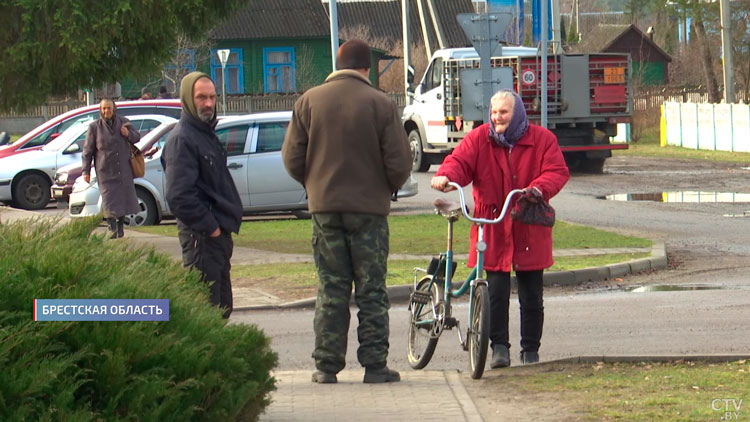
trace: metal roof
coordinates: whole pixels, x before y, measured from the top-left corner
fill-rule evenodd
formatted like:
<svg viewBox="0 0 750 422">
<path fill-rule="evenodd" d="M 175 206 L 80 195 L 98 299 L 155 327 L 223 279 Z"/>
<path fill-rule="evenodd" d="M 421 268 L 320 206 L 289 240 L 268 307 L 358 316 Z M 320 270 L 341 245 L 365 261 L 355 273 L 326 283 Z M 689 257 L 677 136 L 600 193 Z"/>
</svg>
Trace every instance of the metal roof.
<svg viewBox="0 0 750 422">
<path fill-rule="evenodd" d="M 253 0 L 249 5 L 239 10 L 231 17 L 216 27 L 210 34 L 210 38 L 214 40 L 248 39 L 291 38 L 312 38 L 329 37 L 329 22 L 326 10 L 319 0 Z"/>
</svg>

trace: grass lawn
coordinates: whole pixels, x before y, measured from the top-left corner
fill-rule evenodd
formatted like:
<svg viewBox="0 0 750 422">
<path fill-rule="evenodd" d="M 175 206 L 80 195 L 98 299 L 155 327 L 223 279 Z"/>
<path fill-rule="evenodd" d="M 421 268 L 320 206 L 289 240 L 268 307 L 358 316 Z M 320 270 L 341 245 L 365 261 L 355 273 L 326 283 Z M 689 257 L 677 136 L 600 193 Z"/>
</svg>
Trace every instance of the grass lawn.
<svg viewBox="0 0 750 422">
<path fill-rule="evenodd" d="M 234 236 L 235 245 L 239 246 L 284 253 L 297 253 L 306 254 L 311 253 L 311 238 L 312 228 L 310 220 L 244 221 L 239 235 Z M 442 217 L 430 214 L 394 216 L 389 217 L 390 235 L 390 254 L 407 254 L 430 255 L 435 254 L 444 249 L 447 232 L 447 224 Z M 626 236 L 557 220 L 553 231 L 554 245 L 555 249 L 623 247 L 651 247 L 651 240 Z M 458 254 L 468 253 L 470 223 L 465 219 L 460 219 L 454 227 L 454 252 Z M 176 237 L 177 229 L 175 225 L 145 226 L 136 230 L 150 233 Z"/>
<path fill-rule="evenodd" d="M 728 363 L 713 363 L 680 361 L 672 363 L 557 364 L 539 365 L 535 367 L 512 367 L 501 376 L 483 379 L 482 384 L 495 384 L 513 395 L 513 399 L 533 398 L 533 403 L 527 403 L 532 407 L 547 406 L 563 410 L 576 420 L 591 421 L 616 421 L 643 422 L 660 420 L 679 421 L 699 421 L 744 420 L 750 416 L 750 363 L 742 360 Z M 487 385 L 476 386 L 489 391 L 497 391 Z M 728 411 L 740 412 L 733 415 L 726 415 Z"/>
<path fill-rule="evenodd" d="M 274 280 L 274 282 L 284 282 L 295 287 L 309 287 L 316 286 L 318 282 L 314 262 L 304 263 L 267 264 L 259 265 L 236 265 L 232 267 L 232 278 L 243 278 L 251 280 Z M 559 257 L 555 259 L 555 264 L 546 271 L 559 271 L 590 267 L 622 262 L 649 256 L 646 252 L 638 254 L 614 254 L 578 257 Z M 414 280 L 414 267 L 425 268 L 428 264 L 428 259 L 422 260 L 388 260 L 387 285 L 395 285 L 412 284 Z M 466 266 L 466 260 L 458 260 L 454 282 L 461 282 L 467 278 L 471 271 Z M 424 274 L 420 273 L 419 278 Z"/>
</svg>

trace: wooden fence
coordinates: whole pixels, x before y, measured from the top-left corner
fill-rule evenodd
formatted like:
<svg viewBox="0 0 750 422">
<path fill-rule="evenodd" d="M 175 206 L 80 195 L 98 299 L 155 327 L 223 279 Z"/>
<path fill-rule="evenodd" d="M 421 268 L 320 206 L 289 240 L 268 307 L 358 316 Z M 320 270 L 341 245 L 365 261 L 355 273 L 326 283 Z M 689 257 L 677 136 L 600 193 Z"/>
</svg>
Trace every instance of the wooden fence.
<svg viewBox="0 0 750 422">
<path fill-rule="evenodd" d="M 658 112 L 662 104 L 669 101 L 676 102 L 707 103 L 708 97 L 704 90 L 666 87 L 641 89 L 634 98 L 634 112 Z M 289 95 L 235 96 L 227 97 L 226 104 L 228 114 L 242 114 L 252 112 L 291 110 L 299 95 L 294 93 Z M 85 105 L 82 101 L 65 101 L 63 102 L 53 102 L 30 108 L 23 112 L 11 111 L 0 113 L 0 118 L 42 118 L 46 120 L 55 116 Z M 402 93 L 387 93 L 400 109 L 405 106 L 405 99 Z M 736 95 L 739 103 L 748 101 L 743 92 L 739 91 Z M 223 101 L 219 100 L 219 111 Z"/>
</svg>

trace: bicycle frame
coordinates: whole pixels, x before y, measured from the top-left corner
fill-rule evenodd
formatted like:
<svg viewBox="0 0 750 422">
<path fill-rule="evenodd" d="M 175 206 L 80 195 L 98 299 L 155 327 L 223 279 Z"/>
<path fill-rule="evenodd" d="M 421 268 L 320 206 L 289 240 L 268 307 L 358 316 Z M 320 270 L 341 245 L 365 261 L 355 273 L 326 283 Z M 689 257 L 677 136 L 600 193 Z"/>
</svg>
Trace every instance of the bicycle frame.
<svg viewBox="0 0 750 422">
<path fill-rule="evenodd" d="M 495 224 L 499 222 L 505 217 L 513 196 L 524 192 L 519 189 L 512 190 L 506 198 L 500 215 L 494 219 L 475 218 L 469 215 L 463 191 L 457 183 L 449 182 L 449 185 L 457 189 L 460 199 L 461 210 L 466 219 L 478 225 L 478 235 L 476 244 L 477 256 L 477 261 L 472 271 L 462 285 L 456 289 L 452 288 L 453 271 L 453 223 L 458 220 L 458 215 L 448 217 L 448 227 L 447 248 L 445 253 L 441 253 L 436 267 L 432 275 L 427 269 L 415 268 L 414 287 L 416 291 L 418 281 L 417 272 L 421 271 L 433 276 L 428 289 L 440 278 L 438 273 L 441 267 L 445 268 L 443 279 L 444 285 L 444 291 L 445 314 L 449 329 L 455 325 L 451 317 L 451 298 L 459 298 L 469 291 L 470 297 L 474 296 L 474 289 L 477 285 L 476 281 L 480 280 L 485 283 L 483 261 L 483 256 L 487 246 L 484 240 L 484 224 Z M 473 309 L 473 301 L 469 301 L 468 316 L 472 315 Z M 433 324 L 435 320 L 423 320 L 420 325 L 428 325 Z M 463 343 L 459 329 L 459 340 Z M 438 313 L 433 308 L 433 314 Z"/>
</svg>

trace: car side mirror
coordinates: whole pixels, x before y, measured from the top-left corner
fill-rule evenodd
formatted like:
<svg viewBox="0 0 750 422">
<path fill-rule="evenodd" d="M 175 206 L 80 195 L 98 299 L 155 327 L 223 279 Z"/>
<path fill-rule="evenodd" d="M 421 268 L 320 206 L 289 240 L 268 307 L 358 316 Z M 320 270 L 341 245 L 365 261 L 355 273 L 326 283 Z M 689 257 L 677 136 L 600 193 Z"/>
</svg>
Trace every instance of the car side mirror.
<svg viewBox="0 0 750 422">
<path fill-rule="evenodd" d="M 407 69 L 407 81 L 409 85 L 413 84 L 414 82 L 415 70 L 413 66 L 409 65 Z"/>
<path fill-rule="evenodd" d="M 6 132 L 0 132 L 0 146 L 6 145 L 9 144 L 10 140 L 10 135 Z"/>
<path fill-rule="evenodd" d="M 81 151 L 81 147 L 76 143 L 74 143 L 67 148 L 65 149 L 64 154 L 71 154 L 76 153 Z"/>
</svg>

